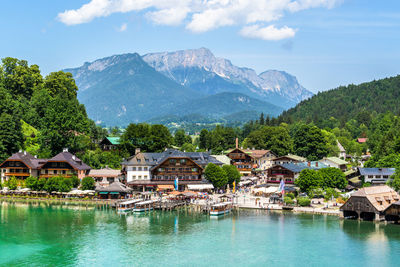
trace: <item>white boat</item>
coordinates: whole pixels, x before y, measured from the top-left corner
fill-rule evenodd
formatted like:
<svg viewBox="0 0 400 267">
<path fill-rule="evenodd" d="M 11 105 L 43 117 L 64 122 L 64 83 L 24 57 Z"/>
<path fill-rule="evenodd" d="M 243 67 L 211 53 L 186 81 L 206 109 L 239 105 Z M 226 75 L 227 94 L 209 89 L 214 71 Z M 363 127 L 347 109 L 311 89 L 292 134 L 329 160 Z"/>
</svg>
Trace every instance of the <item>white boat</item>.
<svg viewBox="0 0 400 267">
<path fill-rule="evenodd" d="M 217 216 L 229 213 L 232 209 L 232 202 L 223 202 L 221 203 L 215 204 L 211 206 L 210 215 L 213 216 Z"/>
<path fill-rule="evenodd" d="M 132 211 L 135 206 L 135 204 L 142 201 L 141 199 L 130 199 L 132 200 L 125 201 L 118 204 L 117 211 L 121 213 Z"/>
<path fill-rule="evenodd" d="M 153 210 L 153 203 L 157 201 L 155 200 L 146 200 L 148 201 L 144 201 L 136 203 L 133 209 L 134 212 L 143 212 Z"/>
</svg>

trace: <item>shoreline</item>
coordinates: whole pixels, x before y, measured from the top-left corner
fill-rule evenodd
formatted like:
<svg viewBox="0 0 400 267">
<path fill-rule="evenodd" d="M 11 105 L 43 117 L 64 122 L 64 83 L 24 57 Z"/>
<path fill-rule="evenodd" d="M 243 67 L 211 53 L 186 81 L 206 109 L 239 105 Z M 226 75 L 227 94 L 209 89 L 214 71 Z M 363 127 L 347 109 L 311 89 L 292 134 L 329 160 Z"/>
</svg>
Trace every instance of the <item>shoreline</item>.
<svg viewBox="0 0 400 267">
<path fill-rule="evenodd" d="M 76 205 L 93 206 L 101 206 L 111 208 L 112 204 L 120 200 L 104 200 L 82 199 L 53 198 L 40 198 L 18 197 L 0 196 L 0 201 L 2 200 L 7 201 L 26 202 L 26 203 L 34 201 L 51 204 L 72 204 Z M 289 212 L 295 214 L 310 214 L 321 215 L 340 216 L 339 210 L 322 210 L 321 208 L 305 207 L 294 207 L 293 210 L 283 210 L 282 206 L 278 206 L 278 205 L 266 208 L 262 207 L 238 205 L 235 209 L 242 210 L 252 210 L 275 211 L 280 211 Z"/>
</svg>

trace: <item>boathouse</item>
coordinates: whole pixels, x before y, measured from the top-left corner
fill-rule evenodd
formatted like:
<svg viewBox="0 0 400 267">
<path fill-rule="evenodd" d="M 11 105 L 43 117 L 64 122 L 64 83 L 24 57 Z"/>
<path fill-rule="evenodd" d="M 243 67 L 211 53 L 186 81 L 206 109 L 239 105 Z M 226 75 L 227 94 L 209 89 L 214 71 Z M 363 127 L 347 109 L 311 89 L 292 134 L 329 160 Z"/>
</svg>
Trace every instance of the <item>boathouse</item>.
<svg viewBox="0 0 400 267">
<path fill-rule="evenodd" d="M 385 219 L 384 211 L 393 203 L 399 201 L 399 197 L 398 193 L 389 187 L 385 185 L 381 186 L 365 187 L 354 193 L 346 202 L 340 209 L 341 213 L 341 217 L 355 219 L 380 221 Z"/>
<path fill-rule="evenodd" d="M 393 203 L 387 208 L 386 208 L 384 212 L 385 218 L 386 221 L 399 223 L 400 221 L 400 201 L 398 201 Z"/>
<path fill-rule="evenodd" d="M 100 199 L 121 199 L 126 198 L 127 194 L 129 194 L 133 191 L 131 189 L 125 185 L 117 181 L 109 185 L 110 186 L 105 187 L 97 186 L 95 190 L 98 194 Z"/>
</svg>

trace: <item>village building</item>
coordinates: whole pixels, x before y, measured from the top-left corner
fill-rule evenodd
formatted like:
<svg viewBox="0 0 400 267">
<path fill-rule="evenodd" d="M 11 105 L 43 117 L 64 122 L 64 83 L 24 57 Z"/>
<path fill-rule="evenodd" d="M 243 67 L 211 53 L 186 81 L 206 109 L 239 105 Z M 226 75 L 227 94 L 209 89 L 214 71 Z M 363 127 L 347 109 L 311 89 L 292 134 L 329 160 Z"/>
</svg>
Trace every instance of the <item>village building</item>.
<svg viewBox="0 0 400 267">
<path fill-rule="evenodd" d="M 262 171 L 267 169 L 273 165 L 272 163 L 276 156 L 272 151 L 268 150 L 244 149 L 236 148 L 228 152 L 226 156 L 230 158 L 230 164 L 236 166 L 241 174 L 246 176 L 250 175 L 254 171 L 258 170 Z"/>
<path fill-rule="evenodd" d="M 361 179 L 362 180 L 366 183 L 377 184 L 385 184 L 388 180 L 395 172 L 395 168 L 360 168 L 362 167 L 358 168 Z"/>
<path fill-rule="evenodd" d="M 298 177 L 301 171 L 305 169 L 310 169 L 317 170 L 322 168 L 326 168 L 327 166 L 318 162 L 308 162 L 306 163 L 288 163 L 278 164 L 271 167 L 267 170 L 267 183 L 278 183 L 282 180 L 287 184 L 293 184 Z"/>
<path fill-rule="evenodd" d="M 381 186 L 365 187 L 354 193 L 351 196 L 346 202 L 340 209 L 341 213 L 341 217 L 347 218 L 380 221 L 385 219 L 385 215 L 384 211 L 393 203 L 398 202 L 400 197 L 396 191 L 385 185 Z"/>
<path fill-rule="evenodd" d="M 391 222 L 400 223 L 400 201 L 398 201 L 393 203 L 390 206 L 384 210 L 384 212 L 385 220 Z"/>
<path fill-rule="evenodd" d="M 128 193 L 129 194 L 132 193 L 132 189 L 130 188 L 118 181 L 112 183 L 108 186 L 103 187 L 98 185 L 95 189 L 96 193 L 98 194 L 100 199 L 124 199 L 129 197 Z"/>
<path fill-rule="evenodd" d="M 39 178 L 48 178 L 58 176 L 68 177 L 77 176 L 80 180 L 88 175 L 91 168 L 87 165 L 84 162 L 68 151 L 68 149 L 64 149 L 63 151 L 52 158 L 47 160 L 43 165 L 39 166 Z"/>
<path fill-rule="evenodd" d="M 122 175 L 121 170 L 117 170 L 109 168 L 110 167 L 104 167 L 106 168 L 96 169 L 91 169 L 89 172 L 88 176 L 93 178 L 95 180 L 96 184 L 97 185 L 102 186 L 104 187 L 109 185 L 114 182 L 119 181 L 122 179 Z"/>
<path fill-rule="evenodd" d="M 319 161 L 322 163 L 330 167 L 338 168 L 339 169 L 344 172 L 347 171 L 347 165 L 348 163 L 346 161 L 336 157 L 326 157 Z"/>
<path fill-rule="evenodd" d="M 276 158 L 272 160 L 272 165 L 276 165 L 288 163 L 292 163 L 296 164 L 305 162 L 308 160 L 305 158 L 300 156 L 289 154 L 288 155 L 277 157 Z"/>
<path fill-rule="evenodd" d="M 187 189 L 187 185 L 192 184 L 205 184 L 204 177 L 204 170 L 208 163 L 213 163 L 220 166 L 224 165 L 206 152 L 183 152 L 173 149 L 168 149 L 161 153 L 144 153 L 137 150 L 135 155 L 122 163 L 122 171 L 125 177 L 124 181 L 131 187 L 137 190 L 143 191 L 148 190 L 173 190 L 176 178 L 178 179 L 178 186 L 180 190 Z"/>
<path fill-rule="evenodd" d="M 106 151 L 113 150 L 117 149 L 120 144 L 120 137 L 105 137 L 99 144 L 99 145 L 101 148 L 101 149 Z"/>
<path fill-rule="evenodd" d="M 39 166 L 45 163 L 47 159 L 39 159 L 29 153 L 25 151 L 20 151 L 13 154 L 0 165 L 1 173 L 1 181 L 5 181 L 10 179 L 11 177 L 15 177 L 18 179 L 25 179 L 30 176 L 37 177 L 39 172 Z"/>
<path fill-rule="evenodd" d="M 3 162 L 0 166 L 2 181 L 7 180 L 11 177 L 15 177 L 18 179 L 24 179 L 30 176 L 41 178 L 47 178 L 55 176 L 60 176 L 69 177 L 76 176 L 80 179 L 84 178 L 90 171 L 90 167 L 83 162 L 73 154 L 69 153 L 67 149 L 63 149 L 65 150 L 54 157 L 50 159 L 39 159 L 25 151 L 24 152 L 20 151 L 14 154 Z"/>
</svg>

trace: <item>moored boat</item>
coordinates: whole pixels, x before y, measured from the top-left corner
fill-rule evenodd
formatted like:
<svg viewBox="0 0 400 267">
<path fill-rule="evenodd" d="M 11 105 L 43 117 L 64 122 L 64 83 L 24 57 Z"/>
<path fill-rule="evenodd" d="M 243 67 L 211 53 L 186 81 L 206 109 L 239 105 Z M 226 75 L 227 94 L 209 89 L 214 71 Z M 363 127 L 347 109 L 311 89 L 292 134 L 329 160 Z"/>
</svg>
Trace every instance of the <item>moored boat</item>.
<svg viewBox="0 0 400 267">
<path fill-rule="evenodd" d="M 211 206 L 210 215 L 213 216 L 217 216 L 229 213 L 231 211 L 232 207 L 232 202 L 221 202 L 223 203 L 218 203 Z"/>
<path fill-rule="evenodd" d="M 152 210 L 154 209 L 153 205 L 155 201 L 156 202 L 155 200 L 146 200 L 148 201 L 144 201 L 136 203 L 133 209 L 134 212 L 143 212 Z"/>
<path fill-rule="evenodd" d="M 117 207 L 117 211 L 120 213 L 122 213 L 132 211 L 135 206 L 135 204 L 142 201 L 141 199 L 133 199 L 129 200 L 119 203 Z"/>
</svg>

